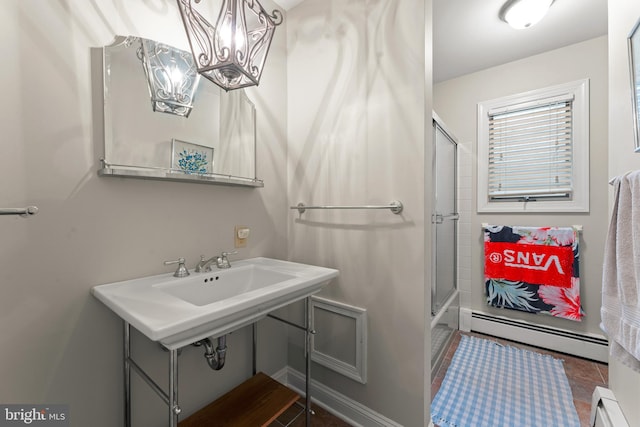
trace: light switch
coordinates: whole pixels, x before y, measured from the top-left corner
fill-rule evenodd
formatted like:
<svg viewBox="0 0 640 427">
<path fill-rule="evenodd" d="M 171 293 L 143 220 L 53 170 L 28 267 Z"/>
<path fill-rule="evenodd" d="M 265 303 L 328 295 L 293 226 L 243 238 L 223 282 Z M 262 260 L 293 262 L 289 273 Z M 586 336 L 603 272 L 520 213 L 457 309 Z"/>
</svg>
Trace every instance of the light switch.
<svg viewBox="0 0 640 427">
<path fill-rule="evenodd" d="M 250 229 L 248 228 L 239 228 L 237 231 L 237 237 L 240 239 L 246 239 L 249 237 Z"/>
<path fill-rule="evenodd" d="M 250 234 L 250 228 L 245 226 L 236 226 L 235 229 L 235 247 L 237 248 L 241 248 L 246 247 L 246 243 L 248 238 Z"/>
</svg>

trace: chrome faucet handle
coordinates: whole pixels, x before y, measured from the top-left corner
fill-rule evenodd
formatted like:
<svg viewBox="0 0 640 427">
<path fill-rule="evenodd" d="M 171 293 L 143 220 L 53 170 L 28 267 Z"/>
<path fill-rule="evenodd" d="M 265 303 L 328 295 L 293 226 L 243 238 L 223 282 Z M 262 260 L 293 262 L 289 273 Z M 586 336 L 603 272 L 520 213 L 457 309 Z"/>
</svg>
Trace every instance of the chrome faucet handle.
<svg viewBox="0 0 640 427">
<path fill-rule="evenodd" d="M 185 258 L 180 257 L 178 260 L 170 261 L 165 261 L 163 265 L 167 265 L 178 264 L 178 267 L 172 276 L 180 278 L 188 276 L 190 274 L 185 264 Z"/>
<path fill-rule="evenodd" d="M 218 268 L 222 269 L 231 267 L 231 265 L 228 259 L 228 255 L 238 254 L 237 250 L 232 252 L 222 252 L 221 256 L 217 258 L 216 264 Z"/>
</svg>

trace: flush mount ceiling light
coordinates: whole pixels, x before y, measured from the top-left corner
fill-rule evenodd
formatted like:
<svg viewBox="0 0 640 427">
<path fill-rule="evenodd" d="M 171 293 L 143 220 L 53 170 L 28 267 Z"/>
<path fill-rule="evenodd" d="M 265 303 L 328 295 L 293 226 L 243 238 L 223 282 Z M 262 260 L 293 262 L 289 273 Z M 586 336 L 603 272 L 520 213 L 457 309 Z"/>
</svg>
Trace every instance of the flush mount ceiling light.
<svg viewBox="0 0 640 427">
<path fill-rule="evenodd" d="M 522 29 L 530 27 L 534 25 L 544 17 L 554 0 L 508 0 L 501 9 L 499 15 L 501 19 L 516 29 Z"/>
<path fill-rule="evenodd" d="M 202 75 L 227 91 L 249 86 L 258 85 L 276 26 L 282 22 L 282 14 L 276 10 L 269 15 L 257 0 L 224 0 L 215 26 L 209 23 L 196 8 L 195 4 L 204 3 L 204 0 L 177 0 L 198 72 Z"/>
<path fill-rule="evenodd" d="M 180 50 L 168 45 L 141 38 L 141 45 L 137 52 L 138 56 L 142 63 L 146 76 L 152 104 L 154 111 L 174 114 L 179 116 L 188 117 L 192 109 L 194 97 L 200 78 L 190 52 Z"/>
</svg>

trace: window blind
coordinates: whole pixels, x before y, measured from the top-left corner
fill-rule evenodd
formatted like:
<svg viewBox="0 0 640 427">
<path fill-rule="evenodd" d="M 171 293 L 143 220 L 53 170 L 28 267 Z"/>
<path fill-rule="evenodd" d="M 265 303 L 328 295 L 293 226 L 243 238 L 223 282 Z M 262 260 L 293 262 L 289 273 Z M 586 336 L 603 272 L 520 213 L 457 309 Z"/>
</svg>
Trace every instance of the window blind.
<svg viewBox="0 0 640 427">
<path fill-rule="evenodd" d="M 489 144 L 488 197 L 493 200 L 502 200 L 517 199 L 532 200 L 538 198 L 571 198 L 573 190 L 572 175 L 573 161 L 573 146 L 572 117 L 573 95 L 565 95 L 489 111 Z"/>
</svg>

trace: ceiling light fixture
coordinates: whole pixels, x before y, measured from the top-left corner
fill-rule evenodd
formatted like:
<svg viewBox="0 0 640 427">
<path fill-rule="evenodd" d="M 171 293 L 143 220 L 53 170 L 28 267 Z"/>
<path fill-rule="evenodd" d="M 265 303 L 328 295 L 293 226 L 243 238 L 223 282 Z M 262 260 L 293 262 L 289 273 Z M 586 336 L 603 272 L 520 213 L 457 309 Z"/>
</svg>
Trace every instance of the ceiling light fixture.
<svg viewBox="0 0 640 427">
<path fill-rule="evenodd" d="M 502 7 L 499 14 L 500 19 L 506 22 L 514 28 L 519 29 L 529 28 L 539 22 L 546 14 L 554 0 L 509 0 Z"/>
<path fill-rule="evenodd" d="M 204 3 L 204 0 L 177 0 L 193 56 L 199 73 L 227 91 L 254 85 L 258 85 L 276 26 L 283 21 L 282 13 L 276 9 L 269 15 L 257 0 L 224 0 L 215 26 L 208 22 L 201 13 L 196 10 L 195 4 Z"/>
</svg>

